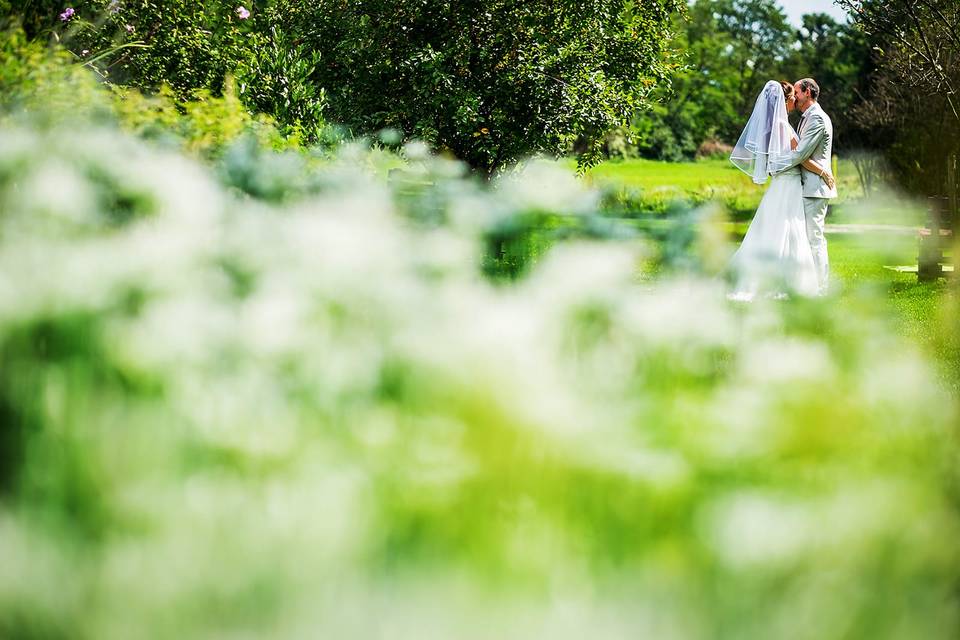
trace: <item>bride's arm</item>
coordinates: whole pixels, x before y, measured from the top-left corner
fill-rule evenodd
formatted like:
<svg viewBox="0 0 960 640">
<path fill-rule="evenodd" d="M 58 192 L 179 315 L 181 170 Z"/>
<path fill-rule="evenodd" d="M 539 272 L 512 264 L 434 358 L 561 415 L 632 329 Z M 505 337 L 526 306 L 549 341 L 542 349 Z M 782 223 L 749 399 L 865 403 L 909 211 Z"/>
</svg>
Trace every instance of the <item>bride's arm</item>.
<svg viewBox="0 0 960 640">
<path fill-rule="evenodd" d="M 835 185 L 835 178 L 830 172 L 811 159 L 807 159 L 801 164 L 804 168 L 820 176 L 827 184 L 830 189 L 833 189 Z M 795 150 L 798 145 L 797 139 L 792 137 L 791 140 L 791 148 Z"/>
</svg>

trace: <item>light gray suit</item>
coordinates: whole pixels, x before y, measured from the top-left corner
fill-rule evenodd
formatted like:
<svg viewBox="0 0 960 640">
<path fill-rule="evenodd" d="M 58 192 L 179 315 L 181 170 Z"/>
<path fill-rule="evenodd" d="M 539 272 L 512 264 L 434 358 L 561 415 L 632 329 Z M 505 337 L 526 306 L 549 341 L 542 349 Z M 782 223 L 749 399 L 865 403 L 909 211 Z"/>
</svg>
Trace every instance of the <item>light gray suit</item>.
<svg viewBox="0 0 960 640">
<path fill-rule="evenodd" d="M 818 275 L 821 290 L 826 289 L 829 272 L 829 262 L 824 230 L 829 200 L 837 197 L 836 188 L 831 189 L 819 175 L 802 167 L 801 175 L 807 233 Z M 788 169 L 800 165 L 810 158 L 829 172 L 832 167 L 833 126 L 831 120 L 818 103 L 813 103 L 804 113 L 799 129 L 800 140 L 797 148 L 789 158 Z"/>
</svg>

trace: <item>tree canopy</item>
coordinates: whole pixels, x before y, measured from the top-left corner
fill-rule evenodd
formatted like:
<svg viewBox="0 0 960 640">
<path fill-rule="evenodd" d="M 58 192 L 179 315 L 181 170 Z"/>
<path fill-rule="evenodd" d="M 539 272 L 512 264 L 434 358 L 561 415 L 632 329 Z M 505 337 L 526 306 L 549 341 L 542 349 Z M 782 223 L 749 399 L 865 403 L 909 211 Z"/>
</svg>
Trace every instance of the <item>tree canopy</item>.
<svg viewBox="0 0 960 640">
<path fill-rule="evenodd" d="M 877 66 L 864 92 L 868 98 L 857 107 L 856 114 L 863 122 L 874 129 L 901 184 L 912 190 L 927 194 L 942 194 L 946 190 L 948 158 L 960 152 L 960 101 L 957 96 L 960 84 L 960 6 L 953 0 L 840 0 L 840 4 L 852 12 L 856 25 L 870 42 Z"/>
<path fill-rule="evenodd" d="M 220 91 L 225 74 L 237 74 L 242 96 L 252 107 L 278 117 L 281 123 L 311 128 L 320 118 L 343 125 L 356 134 L 369 135 L 388 128 L 448 151 L 481 173 L 492 174 L 506 164 L 533 153 L 564 154 L 576 147 L 585 163 L 598 159 L 605 131 L 627 122 L 677 67 L 672 43 L 671 14 L 684 10 L 683 0 L 322 0 L 306 3 L 295 0 L 268 0 L 246 8 L 218 0 L 110 2 L 106 0 L 79 0 L 66 21 L 57 20 L 60 8 L 49 0 L 34 0 L 21 10 L 21 19 L 29 35 L 42 35 L 46 30 L 67 38 L 71 50 L 101 52 L 133 41 L 143 48 L 129 48 L 103 59 L 99 67 L 109 77 L 145 89 L 168 83 L 183 94 L 200 89 Z"/>
<path fill-rule="evenodd" d="M 545 0 L 364 0 L 289 4 L 283 17 L 284 27 L 320 56 L 311 79 L 327 91 L 329 119 L 365 134 L 389 127 L 444 148 L 480 171 L 489 173 L 531 152 L 565 153 L 578 141 L 586 141 L 581 158 L 596 159 L 605 130 L 627 121 L 657 85 L 666 81 L 674 67 L 669 43 L 671 12 L 682 9 L 678 0 L 593 0 L 589 2 Z"/>
<path fill-rule="evenodd" d="M 822 102 L 834 118 L 836 126 L 845 132 L 837 145 L 848 148 L 862 146 L 867 142 L 850 108 L 860 102 L 872 66 L 869 48 L 862 34 L 850 25 L 838 22 L 826 14 L 805 15 L 799 29 L 790 25 L 780 5 L 773 0 L 696 0 L 685 15 L 675 17 L 679 48 L 683 50 L 685 66 L 670 84 L 661 85 L 656 92 L 656 105 L 638 114 L 634 121 L 634 132 L 638 134 L 640 154 L 665 159 L 691 158 L 705 140 L 715 138 L 730 143 L 735 141 L 760 89 L 770 79 L 793 81 L 802 77 L 815 77 L 823 88 Z"/>
</svg>

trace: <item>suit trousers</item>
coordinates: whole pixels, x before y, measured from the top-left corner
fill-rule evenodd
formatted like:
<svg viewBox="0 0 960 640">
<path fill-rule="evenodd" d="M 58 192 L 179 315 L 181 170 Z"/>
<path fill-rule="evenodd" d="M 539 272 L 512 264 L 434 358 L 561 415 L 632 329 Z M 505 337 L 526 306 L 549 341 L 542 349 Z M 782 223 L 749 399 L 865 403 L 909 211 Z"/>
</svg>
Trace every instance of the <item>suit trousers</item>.
<svg viewBox="0 0 960 640">
<path fill-rule="evenodd" d="M 826 240 L 824 235 L 825 219 L 828 211 L 829 199 L 804 197 L 803 200 L 808 240 L 811 248 L 817 272 L 820 291 L 825 292 L 828 284 L 829 272 L 829 263 Z"/>
</svg>

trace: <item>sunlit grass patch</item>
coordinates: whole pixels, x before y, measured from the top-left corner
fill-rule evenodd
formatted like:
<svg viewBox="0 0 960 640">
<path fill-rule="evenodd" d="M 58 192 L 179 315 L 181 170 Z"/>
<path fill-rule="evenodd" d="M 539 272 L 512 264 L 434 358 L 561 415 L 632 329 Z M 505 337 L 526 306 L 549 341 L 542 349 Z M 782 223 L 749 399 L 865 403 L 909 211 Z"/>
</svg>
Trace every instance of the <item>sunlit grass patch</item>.
<svg viewBox="0 0 960 640">
<path fill-rule="evenodd" d="M 604 162 L 586 172 L 584 180 L 605 192 L 610 206 L 621 215 L 661 215 L 667 212 L 673 203 L 680 202 L 689 205 L 700 205 L 710 202 L 719 202 L 736 219 L 748 219 L 756 209 L 766 187 L 754 184 L 751 179 L 726 159 L 713 158 L 689 162 L 671 162 L 637 159 Z M 852 162 L 840 158 L 838 165 L 839 197 L 836 209 L 842 211 L 847 201 L 863 196 L 863 190 Z M 894 214 L 890 214 L 881 219 L 890 220 Z M 572 161 L 567 161 L 567 166 L 573 167 Z"/>
</svg>

